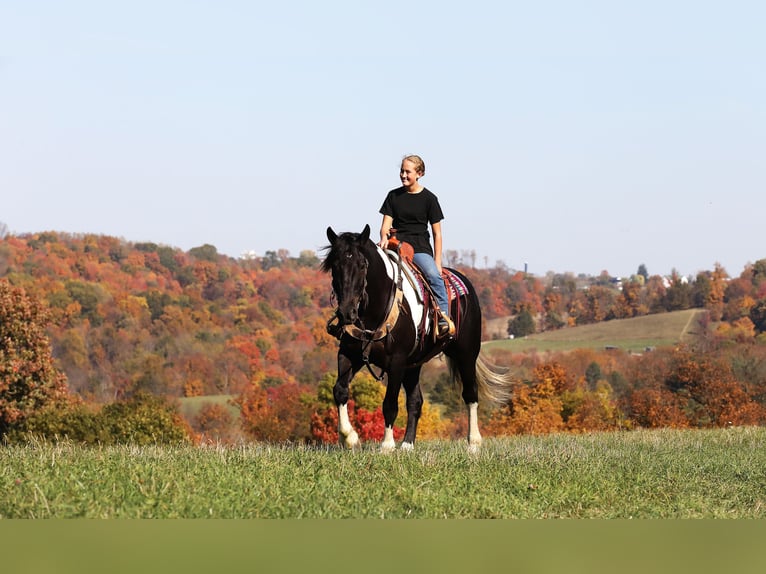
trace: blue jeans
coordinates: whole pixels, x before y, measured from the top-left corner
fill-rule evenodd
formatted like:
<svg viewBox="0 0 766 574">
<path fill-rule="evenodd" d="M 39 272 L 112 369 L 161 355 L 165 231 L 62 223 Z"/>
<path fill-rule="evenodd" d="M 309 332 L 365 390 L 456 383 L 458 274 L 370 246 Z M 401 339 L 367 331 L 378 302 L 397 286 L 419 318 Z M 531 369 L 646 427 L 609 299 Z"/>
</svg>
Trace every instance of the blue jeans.
<svg viewBox="0 0 766 574">
<path fill-rule="evenodd" d="M 414 253 L 414 262 L 423 273 L 428 281 L 435 296 L 439 307 L 445 316 L 449 316 L 449 303 L 446 289 L 444 281 L 437 268 L 433 257 L 427 253 Z"/>
</svg>

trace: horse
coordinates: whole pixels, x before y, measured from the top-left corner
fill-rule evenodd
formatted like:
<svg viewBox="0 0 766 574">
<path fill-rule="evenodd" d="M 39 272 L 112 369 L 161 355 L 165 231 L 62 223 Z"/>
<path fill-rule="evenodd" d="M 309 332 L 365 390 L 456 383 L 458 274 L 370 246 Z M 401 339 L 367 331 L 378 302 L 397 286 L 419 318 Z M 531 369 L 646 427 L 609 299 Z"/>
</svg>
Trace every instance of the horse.
<svg viewBox="0 0 766 574">
<path fill-rule="evenodd" d="M 386 389 L 382 407 L 385 426 L 380 450 L 387 452 L 396 449 L 393 426 L 398 414 L 398 397 L 401 387 L 405 388 L 407 417 L 401 450 L 414 449 L 418 422 L 424 402 L 419 380 L 422 365 L 440 353 L 446 357 L 452 382 L 462 382 L 462 397 L 468 412 L 468 443 L 470 451 L 477 451 L 482 441 L 478 423 L 479 394 L 493 403 L 505 405 L 511 398 L 511 382 L 507 374 L 497 372 L 481 355 L 481 310 L 476 292 L 469 279 L 455 269 L 445 269 L 466 289 L 452 299 L 450 314 L 456 326 L 455 335 L 440 339 L 434 335 L 435 323 L 434 312 L 426 307 L 427 296 L 418 297 L 417 282 L 410 279 L 400 258 L 382 249 L 370 239 L 370 228 L 367 224 L 361 233 L 345 232 L 337 235 L 330 226 L 325 232 L 331 245 L 325 247 L 326 256 L 321 265 L 322 272 L 331 273 L 333 294 L 338 305 L 327 326 L 328 331 L 339 339 L 337 359 L 338 371 L 333 394 L 338 413 L 338 434 L 340 444 L 352 449 L 359 444 L 359 438 L 350 421 L 348 412 L 349 386 L 356 373 L 365 366 L 379 380 L 386 376 Z M 381 370 L 378 375 L 373 370 L 373 366 Z"/>
</svg>

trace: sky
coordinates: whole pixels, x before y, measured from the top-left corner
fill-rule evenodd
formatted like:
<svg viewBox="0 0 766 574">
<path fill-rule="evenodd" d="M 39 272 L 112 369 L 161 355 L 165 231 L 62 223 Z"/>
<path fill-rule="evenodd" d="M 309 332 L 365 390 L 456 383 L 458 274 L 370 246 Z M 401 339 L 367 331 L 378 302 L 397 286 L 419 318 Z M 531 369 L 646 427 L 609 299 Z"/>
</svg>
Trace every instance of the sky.
<svg viewBox="0 0 766 574">
<path fill-rule="evenodd" d="M 421 182 L 440 198 L 445 251 L 475 252 L 477 267 L 501 264 L 542 276 L 548 272 L 629 276 L 643 264 L 649 273 L 692 275 L 720 264 L 735 277 L 749 264 L 766 257 L 763 225 L 766 201 L 766 5 L 759 1 L 462 1 L 164 1 L 0 1 L 0 220 L 12 234 L 52 231 L 102 234 L 188 249 L 208 243 L 234 258 L 245 252 L 320 250 L 327 242 L 325 230 L 359 231 L 369 223 L 376 239 L 382 218 L 378 212 L 387 191 L 398 186 L 400 158 L 411 153 L 422 155 L 427 169 Z"/>
</svg>

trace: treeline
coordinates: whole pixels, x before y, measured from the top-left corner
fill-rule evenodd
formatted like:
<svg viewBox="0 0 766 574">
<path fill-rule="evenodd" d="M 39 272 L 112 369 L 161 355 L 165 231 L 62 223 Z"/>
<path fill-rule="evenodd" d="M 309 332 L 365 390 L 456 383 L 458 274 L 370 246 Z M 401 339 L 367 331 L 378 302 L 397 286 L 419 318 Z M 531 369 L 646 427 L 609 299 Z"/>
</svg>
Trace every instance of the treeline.
<svg viewBox="0 0 766 574">
<path fill-rule="evenodd" d="M 240 415 L 235 420 L 221 404 L 208 403 L 190 423 L 197 433 L 227 439 L 243 435 L 260 440 L 333 441 L 333 411 L 328 390 L 334 376 L 336 341 L 324 332 L 333 304 L 329 278 L 318 271 L 319 257 L 309 250 L 294 258 L 286 251 L 272 251 L 259 258 L 235 259 L 219 254 L 214 246 L 205 245 L 186 251 L 152 243 L 130 243 L 112 236 L 45 233 L 5 237 L 0 243 L 0 278 L 43 306 L 47 314 L 47 331 L 56 371 L 66 375 L 66 388 L 94 412 L 103 405 L 124 404 L 147 395 L 169 398 L 232 395 Z M 641 265 L 636 275 L 618 280 L 605 273 L 596 278 L 552 273 L 540 278 L 500 266 L 487 269 L 462 268 L 477 287 L 486 319 L 510 316 L 509 329 L 518 334 L 694 307 L 708 309 L 701 346 L 689 352 L 686 375 L 662 352 L 642 357 L 621 357 L 626 363 L 615 365 L 616 354 L 592 357 L 588 364 L 567 364 L 579 352 L 558 358 L 502 356 L 498 361 L 517 370 L 519 383 L 514 404 L 483 414 L 490 432 L 533 432 L 664 425 L 693 426 L 761 423 L 763 402 L 760 334 L 766 327 L 766 260 L 759 260 L 733 279 L 719 265 L 692 278 L 650 276 Z M 462 407 L 444 384 L 444 369 L 437 363 L 426 369 L 424 387 L 434 407 L 423 415 L 424 436 L 446 436 L 463 433 Z M 374 437 L 381 385 L 356 381 L 355 417 Z M 741 390 L 734 414 L 708 411 L 708 393 L 698 389 L 700 377 L 710 379 L 703 387 L 727 381 L 727 397 L 735 386 Z"/>
</svg>

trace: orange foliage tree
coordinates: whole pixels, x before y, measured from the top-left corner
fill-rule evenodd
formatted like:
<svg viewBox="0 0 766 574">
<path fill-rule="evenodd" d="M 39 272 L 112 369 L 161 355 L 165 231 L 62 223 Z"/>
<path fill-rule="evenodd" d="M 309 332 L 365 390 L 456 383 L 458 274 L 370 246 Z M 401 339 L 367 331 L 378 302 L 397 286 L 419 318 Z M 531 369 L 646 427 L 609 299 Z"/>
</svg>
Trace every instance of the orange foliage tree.
<svg viewBox="0 0 766 574">
<path fill-rule="evenodd" d="M 22 288 L 15 287 L 3 278 L 0 282 L 0 437 L 4 436 L 10 428 L 22 425 L 27 417 L 46 406 L 57 403 L 65 403 L 68 398 L 65 376 L 56 369 L 53 363 L 49 341 L 44 331 L 48 315 L 38 300 L 28 295 Z"/>
<path fill-rule="evenodd" d="M 514 389 L 512 403 L 503 407 L 494 413 L 486 427 L 487 433 L 491 435 L 516 434 L 540 434 L 564 430 L 565 424 L 562 415 L 562 402 L 559 394 L 570 386 L 566 372 L 558 363 L 537 365 L 533 373 L 533 380 L 528 384 L 519 382 Z"/>
<path fill-rule="evenodd" d="M 304 442 L 310 439 L 310 425 L 311 415 L 314 410 L 314 402 L 313 389 L 307 386 L 292 382 L 286 383 L 265 389 L 256 385 L 238 397 L 235 402 L 240 407 L 242 428 L 250 436 L 258 441 L 279 442 Z"/>
<path fill-rule="evenodd" d="M 208 442 L 213 442 L 230 443 L 236 435 L 234 424 L 234 418 L 226 406 L 218 403 L 208 402 L 203 404 L 192 423 L 192 427 L 195 432 L 199 433 L 201 440 Z"/>
</svg>

